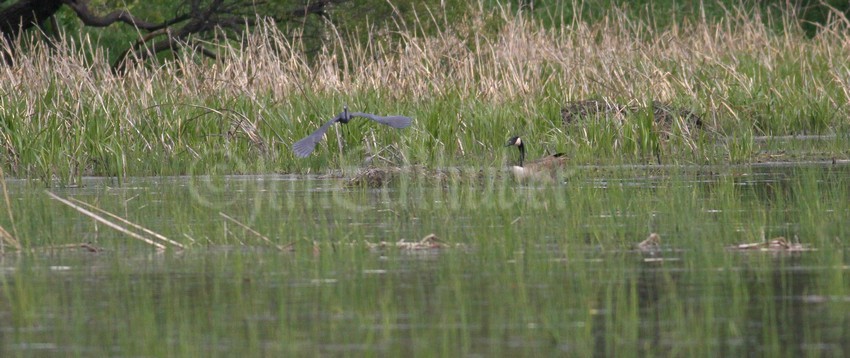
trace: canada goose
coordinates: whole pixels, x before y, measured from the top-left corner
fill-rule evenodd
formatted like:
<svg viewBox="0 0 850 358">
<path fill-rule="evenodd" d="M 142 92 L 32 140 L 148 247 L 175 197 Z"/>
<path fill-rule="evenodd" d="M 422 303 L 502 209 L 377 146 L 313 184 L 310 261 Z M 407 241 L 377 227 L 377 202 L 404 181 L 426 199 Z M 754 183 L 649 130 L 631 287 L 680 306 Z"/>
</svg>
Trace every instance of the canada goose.
<svg viewBox="0 0 850 358">
<path fill-rule="evenodd" d="M 546 156 L 537 160 L 525 163 L 525 147 L 522 139 L 518 136 L 514 136 L 509 139 L 505 146 L 516 146 L 520 152 L 520 157 L 518 165 L 512 166 L 511 170 L 518 179 L 532 178 L 541 179 L 546 179 L 551 180 L 553 172 L 564 164 L 567 158 L 564 153 L 558 153 Z"/>
<path fill-rule="evenodd" d="M 343 111 L 335 117 L 324 124 L 314 132 L 293 144 L 292 149 L 296 156 L 302 158 L 307 157 L 314 149 L 316 145 L 322 138 L 331 125 L 338 122 L 346 125 L 353 117 L 364 117 L 385 125 L 400 129 L 408 127 L 412 121 L 411 117 L 401 116 L 380 116 L 372 114 L 360 112 L 349 112 L 346 104 Z"/>
</svg>

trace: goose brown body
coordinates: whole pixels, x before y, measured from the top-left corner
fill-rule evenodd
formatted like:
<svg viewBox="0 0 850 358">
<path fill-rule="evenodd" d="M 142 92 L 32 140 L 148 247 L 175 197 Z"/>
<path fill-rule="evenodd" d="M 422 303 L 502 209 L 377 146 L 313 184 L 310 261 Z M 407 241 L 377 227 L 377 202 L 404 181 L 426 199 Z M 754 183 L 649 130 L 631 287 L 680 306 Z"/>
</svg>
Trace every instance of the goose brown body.
<svg viewBox="0 0 850 358">
<path fill-rule="evenodd" d="M 557 153 L 549 155 L 533 161 L 525 162 L 525 145 L 523 141 L 520 137 L 516 136 L 509 139 L 505 146 L 516 146 L 520 152 L 520 157 L 518 165 L 512 166 L 511 170 L 517 179 L 534 179 L 551 181 L 556 171 L 565 165 L 567 158 L 564 153 Z"/>
</svg>

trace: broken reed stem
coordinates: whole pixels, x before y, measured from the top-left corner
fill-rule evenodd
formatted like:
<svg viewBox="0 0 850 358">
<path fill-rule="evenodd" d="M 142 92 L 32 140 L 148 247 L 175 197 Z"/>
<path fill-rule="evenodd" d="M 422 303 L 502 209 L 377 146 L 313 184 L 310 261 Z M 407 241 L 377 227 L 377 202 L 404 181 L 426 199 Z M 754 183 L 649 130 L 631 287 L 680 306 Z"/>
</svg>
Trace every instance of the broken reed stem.
<svg viewBox="0 0 850 358">
<path fill-rule="evenodd" d="M 128 230 L 102 217 L 75 204 L 68 200 L 62 198 L 51 192 L 46 190 L 46 194 L 56 200 L 101 223 L 133 238 L 141 241 L 155 247 L 160 250 L 165 250 L 167 247 L 159 243 L 155 242 L 136 233 Z"/>
<path fill-rule="evenodd" d="M 5 253 L 5 247 L 7 244 L 12 246 L 16 248 L 16 249 L 20 249 L 19 244 L 17 247 L 17 240 L 4 228 L 0 225 L 0 254 Z"/>
<path fill-rule="evenodd" d="M 235 219 L 219 211 L 219 215 L 228 220 L 242 227 L 249 232 L 253 234 L 269 244 L 277 248 L 282 251 L 286 250 L 284 246 L 277 245 L 270 240 L 270 239 Z M 291 246 L 290 244 L 286 246 Z"/>
<path fill-rule="evenodd" d="M 2 168 L 0 168 L 0 184 L 2 188 L 8 216 L 11 222 L 12 232 L 11 234 L 0 225 L 0 238 L 2 238 L 1 242 L 10 245 L 19 251 L 21 248 L 20 243 L 17 237 L 17 232 L 13 213 L 11 209 L 11 205 L 5 180 L 5 174 Z M 0 247 L 0 252 L 5 252 L 5 247 Z"/>
<path fill-rule="evenodd" d="M 125 224 L 135 228 L 155 237 L 156 238 L 167 243 L 175 246 L 181 249 L 185 249 L 184 245 L 170 239 L 158 233 L 120 217 L 116 215 L 90 204 L 74 198 L 70 198 L 71 201 L 84 205 L 89 208 L 97 211 L 103 214 L 105 214 Z"/>
<path fill-rule="evenodd" d="M 74 249 L 78 249 L 80 248 L 85 249 L 90 252 L 100 252 L 101 249 L 89 243 L 74 243 L 75 244 L 52 245 L 54 246 L 40 247 L 36 249 L 41 250 L 55 250 Z"/>
</svg>

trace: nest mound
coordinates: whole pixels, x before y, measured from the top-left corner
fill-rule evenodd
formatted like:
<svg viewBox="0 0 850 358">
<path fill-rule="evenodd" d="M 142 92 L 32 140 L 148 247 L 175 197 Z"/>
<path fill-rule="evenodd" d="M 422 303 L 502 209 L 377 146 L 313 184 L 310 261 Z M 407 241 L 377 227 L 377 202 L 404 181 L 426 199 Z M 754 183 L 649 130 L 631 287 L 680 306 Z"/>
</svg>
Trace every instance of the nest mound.
<svg viewBox="0 0 850 358">
<path fill-rule="evenodd" d="M 357 173 L 347 181 L 346 186 L 353 187 L 357 186 L 362 187 L 379 188 L 389 185 L 402 179 L 431 182 L 436 185 L 446 185 L 450 183 L 465 182 L 479 183 L 489 179 L 494 180 L 498 179 L 502 174 L 497 171 L 488 172 L 483 169 L 474 169 L 464 170 L 456 168 L 442 169 L 429 169 L 422 166 L 413 166 L 411 167 L 374 167 L 363 169 Z"/>
<path fill-rule="evenodd" d="M 648 107 L 635 104 L 620 104 L 606 100 L 581 100 L 567 103 L 561 110 L 562 125 L 571 125 L 587 119 L 603 117 L 624 121 L 628 115 L 644 111 Z M 688 131 L 695 129 L 702 129 L 704 124 L 702 117 L 698 114 L 689 109 L 675 106 L 658 101 L 653 101 L 651 105 L 655 124 L 660 134 L 667 138 L 671 132 L 674 125 L 678 120 L 682 121 Z"/>
</svg>

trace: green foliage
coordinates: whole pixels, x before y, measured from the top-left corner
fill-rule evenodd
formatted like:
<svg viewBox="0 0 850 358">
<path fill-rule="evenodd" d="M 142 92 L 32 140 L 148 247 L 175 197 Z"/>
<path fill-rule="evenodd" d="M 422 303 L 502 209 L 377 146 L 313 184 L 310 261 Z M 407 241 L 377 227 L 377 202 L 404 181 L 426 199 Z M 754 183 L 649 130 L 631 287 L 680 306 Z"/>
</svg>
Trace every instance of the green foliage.
<svg viewBox="0 0 850 358">
<path fill-rule="evenodd" d="M 216 62 L 187 51 L 168 61 L 154 59 L 119 76 L 110 70 L 109 60 L 88 38 L 68 36 L 48 47 L 33 39 L 21 41 L 28 51 L 16 54 L 14 71 L 4 72 L 2 92 L 17 95 L 1 97 L 3 166 L 11 175 L 61 183 L 77 183 L 82 176 L 172 175 L 206 173 L 324 172 L 358 166 L 377 153 L 380 165 L 440 167 L 462 166 L 499 167 L 514 159 L 514 152 L 501 147 L 509 136 L 521 135 L 528 140 L 530 159 L 554 152 L 567 152 L 574 164 L 638 163 L 687 164 L 741 163 L 775 158 L 799 160 L 847 158 L 846 143 L 832 134 L 846 131 L 847 76 L 841 31 L 810 40 L 797 30 L 779 36 L 758 21 L 736 16 L 720 28 L 712 23 L 695 23 L 657 33 L 646 22 L 634 22 L 613 9 L 607 24 L 579 23 L 557 32 L 504 8 L 489 10 L 466 8 L 470 21 L 458 22 L 435 13 L 426 20 L 413 4 L 409 11 L 420 14 L 416 21 L 376 24 L 361 34 L 351 24 L 348 35 L 370 34 L 368 46 L 342 35 L 319 52 L 311 54 L 302 41 L 293 41 L 286 32 L 264 24 L 254 29 L 238 44 L 226 41 L 211 43 L 223 57 Z M 288 147 L 338 113 L 345 103 L 354 110 L 384 114 L 402 114 L 414 117 L 414 126 L 399 131 L 361 119 L 332 129 L 310 157 L 296 160 Z M 569 104 L 590 99 L 611 104 L 611 108 L 595 114 L 579 115 L 569 124 L 562 116 Z M 783 150 L 760 136 L 824 135 L 817 145 L 787 144 L 794 153 L 779 154 Z"/>
<path fill-rule="evenodd" d="M 846 21 L 848 13 L 850 15 L 850 3 L 846 0 L 820 0 L 816 1 L 808 0 L 794 2 L 794 10 L 800 20 L 800 25 L 809 37 L 815 37 L 825 26 L 829 26 L 832 22 L 841 21 Z"/>
</svg>

